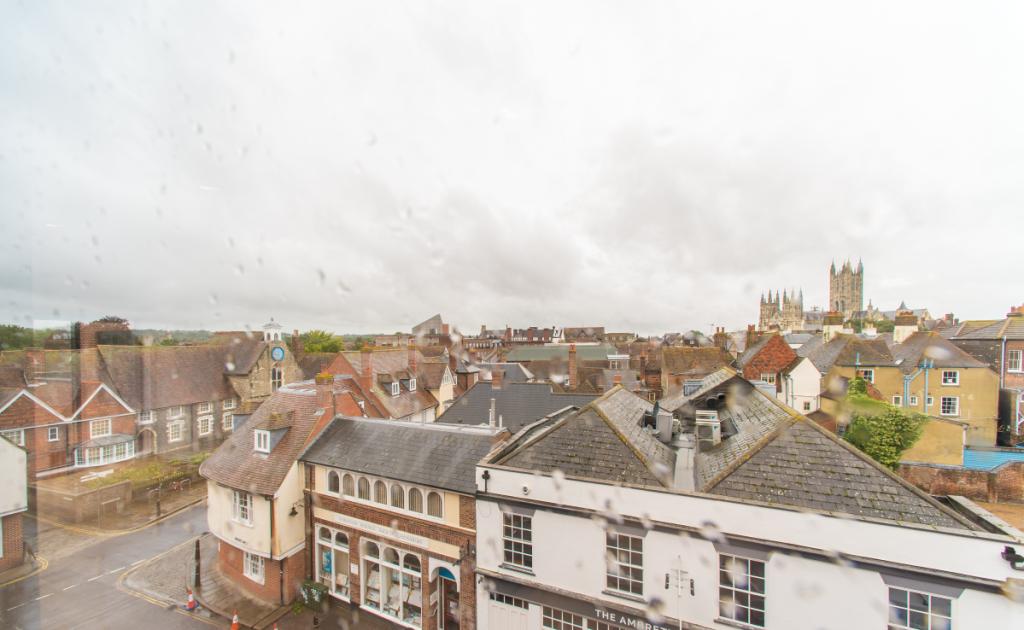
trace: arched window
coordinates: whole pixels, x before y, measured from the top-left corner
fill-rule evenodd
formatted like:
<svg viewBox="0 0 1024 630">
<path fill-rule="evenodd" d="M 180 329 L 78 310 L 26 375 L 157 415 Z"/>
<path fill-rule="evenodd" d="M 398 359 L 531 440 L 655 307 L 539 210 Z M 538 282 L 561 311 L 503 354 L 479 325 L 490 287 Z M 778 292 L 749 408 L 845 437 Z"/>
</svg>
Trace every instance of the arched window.
<svg viewBox="0 0 1024 630">
<path fill-rule="evenodd" d="M 348 546 L 348 537 L 343 533 L 339 532 L 335 534 L 335 539 L 334 541 L 336 546 L 347 548 Z"/>
<path fill-rule="evenodd" d="M 367 557 L 378 558 L 379 556 L 379 550 L 378 546 L 374 543 L 369 541 L 365 543 L 364 553 Z"/>
<path fill-rule="evenodd" d="M 396 565 L 399 565 L 399 558 L 398 553 L 395 549 L 388 547 L 384 547 L 383 561 Z"/>
<path fill-rule="evenodd" d="M 321 540 L 330 541 L 331 539 L 331 534 L 327 528 L 321 527 L 319 530 L 319 537 Z"/>
<path fill-rule="evenodd" d="M 401 508 L 405 508 L 405 497 L 404 488 L 399 484 L 392 484 L 391 489 L 391 507 Z"/>
<path fill-rule="evenodd" d="M 354 480 L 352 475 L 346 473 L 343 477 L 342 482 L 342 493 L 346 496 L 353 496 L 354 492 Z"/>
<path fill-rule="evenodd" d="M 427 514 L 436 517 L 442 517 L 442 500 L 440 494 L 434 492 L 430 492 L 427 497 Z"/>
<path fill-rule="evenodd" d="M 374 499 L 376 503 L 388 504 L 387 488 L 385 483 L 379 480 L 374 483 Z"/>
<path fill-rule="evenodd" d="M 358 498 L 366 500 L 369 500 L 370 496 L 370 485 L 368 480 L 364 477 L 360 477 L 358 481 Z"/>
<path fill-rule="evenodd" d="M 283 373 L 281 368 L 277 366 L 271 367 L 271 381 L 272 391 L 277 391 L 281 387 L 283 378 Z"/>
<path fill-rule="evenodd" d="M 403 567 L 409 570 L 419 572 L 421 567 L 419 558 L 412 554 L 405 554 L 403 561 Z"/>
<path fill-rule="evenodd" d="M 409 510 L 419 513 L 423 513 L 423 499 L 422 494 L 418 488 L 412 488 L 409 492 Z"/>
<path fill-rule="evenodd" d="M 340 491 L 340 478 L 338 473 L 334 471 L 330 471 L 327 478 L 328 492 L 337 493 Z"/>
</svg>

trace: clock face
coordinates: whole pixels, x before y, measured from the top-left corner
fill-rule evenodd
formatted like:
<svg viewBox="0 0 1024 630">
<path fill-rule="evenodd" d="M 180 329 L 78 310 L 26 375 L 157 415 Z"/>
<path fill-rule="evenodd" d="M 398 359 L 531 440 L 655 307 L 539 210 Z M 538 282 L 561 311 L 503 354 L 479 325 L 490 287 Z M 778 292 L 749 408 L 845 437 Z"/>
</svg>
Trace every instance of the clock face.
<svg viewBox="0 0 1024 630">
<path fill-rule="evenodd" d="M 280 361 L 284 359 L 285 355 L 284 349 L 279 346 L 274 346 L 271 351 L 271 356 L 274 361 Z"/>
</svg>

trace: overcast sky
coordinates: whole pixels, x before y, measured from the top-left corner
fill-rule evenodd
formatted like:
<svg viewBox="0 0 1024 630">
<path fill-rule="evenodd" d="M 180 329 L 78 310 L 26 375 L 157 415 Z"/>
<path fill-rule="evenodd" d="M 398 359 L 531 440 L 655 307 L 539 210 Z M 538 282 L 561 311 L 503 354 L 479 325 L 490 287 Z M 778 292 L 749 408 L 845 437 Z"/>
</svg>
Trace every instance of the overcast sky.
<svg viewBox="0 0 1024 630">
<path fill-rule="evenodd" d="M 126 316 L 138 327 L 255 328 L 273 316 L 287 328 L 323 327 L 343 333 L 402 330 L 438 311 L 457 326 L 596 325 L 648 333 L 755 322 L 761 290 L 802 286 L 807 306 L 826 303 L 830 261 L 862 257 L 866 271 L 865 295 L 884 310 L 900 303 L 967 318 L 997 317 L 1024 300 L 1024 67 L 1024 3 L 907 2 L 748 2 L 467 2 L 435 3 L 95 2 L 53 3 L 34 0 L 0 5 L 0 196 L 4 235 L 0 255 L 0 322 Z"/>
</svg>

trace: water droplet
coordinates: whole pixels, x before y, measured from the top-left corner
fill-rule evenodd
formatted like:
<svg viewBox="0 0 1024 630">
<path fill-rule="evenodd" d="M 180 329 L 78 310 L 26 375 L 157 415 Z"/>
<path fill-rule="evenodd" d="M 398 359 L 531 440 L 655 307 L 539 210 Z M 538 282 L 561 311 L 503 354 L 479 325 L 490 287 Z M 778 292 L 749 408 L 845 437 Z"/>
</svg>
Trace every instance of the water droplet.
<svg viewBox="0 0 1024 630">
<path fill-rule="evenodd" d="M 234 268 L 235 274 L 239 276 L 241 276 L 245 274 L 245 270 L 243 265 L 241 264 L 236 264 Z"/>
<path fill-rule="evenodd" d="M 230 372 L 234 371 L 235 367 L 235 365 L 232 361 L 228 360 L 230 361 L 225 362 L 225 370 L 229 372 Z"/>
<path fill-rule="evenodd" d="M 722 543 L 726 542 L 726 538 L 715 523 L 711 521 L 704 521 L 701 526 L 699 532 L 702 537 L 709 541 Z"/>
<path fill-rule="evenodd" d="M 344 282 L 338 281 L 336 285 L 336 292 L 340 295 L 346 295 L 352 293 L 351 288 L 347 286 Z"/>
<path fill-rule="evenodd" d="M 218 297 L 215 293 L 211 293 L 208 299 L 210 304 L 215 306 L 218 302 Z"/>
</svg>

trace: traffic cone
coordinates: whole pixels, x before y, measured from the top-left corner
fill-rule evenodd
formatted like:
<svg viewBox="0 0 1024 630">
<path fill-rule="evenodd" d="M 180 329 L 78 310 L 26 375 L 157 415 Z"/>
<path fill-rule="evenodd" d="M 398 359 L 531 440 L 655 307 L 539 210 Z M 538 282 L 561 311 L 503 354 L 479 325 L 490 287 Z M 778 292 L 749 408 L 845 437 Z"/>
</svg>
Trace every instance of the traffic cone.
<svg viewBox="0 0 1024 630">
<path fill-rule="evenodd" d="M 231 625 L 230 630 L 240 630 L 240 625 L 238 615 L 236 610 L 233 614 L 232 624 Z"/>
<path fill-rule="evenodd" d="M 186 587 L 187 595 L 187 602 L 184 608 L 188 611 L 194 611 L 198 608 L 198 604 L 194 597 L 193 591 L 188 587 Z"/>
</svg>

